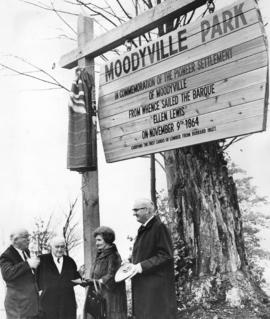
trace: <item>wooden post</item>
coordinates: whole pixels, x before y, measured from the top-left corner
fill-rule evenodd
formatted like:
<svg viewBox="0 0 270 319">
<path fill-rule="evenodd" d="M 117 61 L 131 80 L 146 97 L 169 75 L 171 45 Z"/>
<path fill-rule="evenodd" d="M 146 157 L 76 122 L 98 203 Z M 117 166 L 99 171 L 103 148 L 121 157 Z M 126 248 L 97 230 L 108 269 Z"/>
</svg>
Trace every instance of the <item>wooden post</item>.
<svg viewBox="0 0 270 319">
<path fill-rule="evenodd" d="M 157 205 L 156 188 L 156 171 L 155 158 L 155 154 L 151 154 L 150 157 L 150 185 L 151 195 L 151 199 L 154 205 L 155 209 L 157 209 Z"/>
<path fill-rule="evenodd" d="M 98 183 L 98 167 L 96 171 L 92 171 L 86 172 L 82 174 L 82 191 L 83 213 L 83 227 L 84 249 L 84 263 L 86 267 L 86 276 L 88 277 L 90 273 L 90 268 L 94 258 L 95 254 L 95 244 L 93 234 L 94 229 L 100 225 L 99 208 Z M 78 46 L 80 50 L 88 41 L 93 40 L 94 34 L 93 19 L 80 15 L 78 19 Z M 95 79 L 94 59 L 84 58 L 78 59 L 78 66 L 82 68 L 86 68 L 88 72 L 92 75 L 94 81 Z M 91 136 L 95 136 L 96 132 L 96 126 L 92 125 L 92 129 Z M 92 95 L 93 99 L 92 103 L 95 103 L 95 88 L 93 85 L 93 90 Z M 94 146 L 97 148 L 97 145 Z"/>
</svg>

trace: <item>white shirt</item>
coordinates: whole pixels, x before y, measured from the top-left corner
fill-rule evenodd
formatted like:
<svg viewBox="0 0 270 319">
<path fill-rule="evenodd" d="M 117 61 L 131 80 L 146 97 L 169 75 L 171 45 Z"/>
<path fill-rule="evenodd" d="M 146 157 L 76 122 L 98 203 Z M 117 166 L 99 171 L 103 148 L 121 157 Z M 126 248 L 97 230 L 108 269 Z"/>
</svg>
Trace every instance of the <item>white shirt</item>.
<svg viewBox="0 0 270 319">
<path fill-rule="evenodd" d="M 25 258 L 23 254 L 23 251 L 13 246 L 20 255 L 23 260 L 24 261 L 28 261 L 26 260 L 25 259 Z M 34 270 L 30 268 L 32 273 L 34 274 Z M 25 251 L 25 253 L 28 260 L 28 257 L 26 253 Z"/>
<path fill-rule="evenodd" d="M 58 270 L 59 274 L 62 272 L 63 262 L 63 257 L 56 257 L 53 255 L 52 255 L 54 262 Z M 59 263 L 58 261 L 59 258 Z"/>
<path fill-rule="evenodd" d="M 156 216 L 154 215 L 150 217 L 143 225 L 144 227 Z"/>
</svg>

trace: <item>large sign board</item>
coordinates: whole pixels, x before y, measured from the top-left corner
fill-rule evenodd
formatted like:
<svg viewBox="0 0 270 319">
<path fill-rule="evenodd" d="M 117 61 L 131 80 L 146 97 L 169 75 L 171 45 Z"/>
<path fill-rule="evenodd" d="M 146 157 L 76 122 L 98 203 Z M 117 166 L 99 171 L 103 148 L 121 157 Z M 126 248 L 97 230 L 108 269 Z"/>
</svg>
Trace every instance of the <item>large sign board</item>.
<svg viewBox="0 0 270 319">
<path fill-rule="evenodd" d="M 259 10 L 254 0 L 241 0 L 204 18 L 170 33 L 151 42 L 146 45 L 108 62 L 101 67 L 99 97 L 99 118 L 102 139 L 107 162 L 112 162 L 148 154 L 196 144 L 266 130 L 266 109 L 268 94 L 268 59 L 266 38 Z"/>
</svg>

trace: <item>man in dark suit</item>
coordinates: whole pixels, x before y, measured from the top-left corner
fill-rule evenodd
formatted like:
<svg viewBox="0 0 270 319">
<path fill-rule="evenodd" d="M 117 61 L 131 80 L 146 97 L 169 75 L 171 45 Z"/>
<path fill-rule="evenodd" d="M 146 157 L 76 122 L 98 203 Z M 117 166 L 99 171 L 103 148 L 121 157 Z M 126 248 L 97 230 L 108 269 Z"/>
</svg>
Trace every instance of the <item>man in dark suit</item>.
<svg viewBox="0 0 270 319">
<path fill-rule="evenodd" d="M 161 221 L 159 217 L 155 215 L 155 211 L 153 203 L 147 199 L 141 199 L 134 202 L 133 213 L 138 222 L 142 224 L 138 231 L 138 234 L 135 240 L 132 253 L 133 270 L 132 285 L 133 314 L 135 319 L 176 319 L 176 298 L 174 282 L 174 274 L 173 251 L 172 243 L 168 229 Z"/>
<path fill-rule="evenodd" d="M 39 263 L 39 259 L 36 257 L 30 257 L 30 253 L 28 248 L 29 244 L 29 234 L 27 230 L 23 229 L 17 229 L 10 235 L 11 243 L 12 243 L 0 257 L 0 264 L 2 276 L 6 283 L 7 289 L 5 301 L 5 307 L 7 319 L 32 319 L 37 318 L 38 312 L 38 292 L 34 276 L 34 269 L 36 269 Z"/>
<path fill-rule="evenodd" d="M 65 251 L 65 240 L 61 237 L 54 237 L 51 242 L 51 253 L 39 256 L 40 258 L 40 264 L 37 270 L 37 280 L 38 286 L 41 291 L 40 298 L 40 304 L 42 316 L 42 319 L 76 319 L 76 303 L 72 280 L 80 278 L 76 264 L 72 258 L 64 255 Z"/>
</svg>

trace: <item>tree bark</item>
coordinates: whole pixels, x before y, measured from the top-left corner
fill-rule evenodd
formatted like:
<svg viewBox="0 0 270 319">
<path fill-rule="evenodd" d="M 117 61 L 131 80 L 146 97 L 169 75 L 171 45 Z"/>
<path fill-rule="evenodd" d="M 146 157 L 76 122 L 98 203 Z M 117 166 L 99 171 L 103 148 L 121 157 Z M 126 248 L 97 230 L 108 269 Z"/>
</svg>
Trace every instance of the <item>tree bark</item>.
<svg viewBox="0 0 270 319">
<path fill-rule="evenodd" d="M 171 217 L 178 221 L 172 230 L 175 247 L 177 283 L 180 302 L 184 306 L 208 302 L 214 299 L 228 300 L 232 289 L 236 289 L 237 299 L 240 305 L 246 297 L 256 296 L 248 270 L 243 237 L 241 215 L 238 203 L 236 189 L 233 179 L 229 174 L 222 150 L 217 141 L 165 152 L 165 165 L 167 180 L 169 205 Z"/>
<path fill-rule="evenodd" d="M 242 231 L 241 214 L 238 204 L 236 190 L 232 177 L 229 176 L 226 164 L 222 151 L 217 142 L 212 143 L 207 143 L 181 149 L 165 152 L 165 164 L 168 187 L 170 207 L 178 213 L 178 228 L 179 234 L 183 240 L 187 249 L 194 260 L 192 269 L 194 274 L 198 276 L 202 274 L 215 274 L 218 270 L 224 272 L 236 271 L 246 265 L 246 259 Z"/>
</svg>

